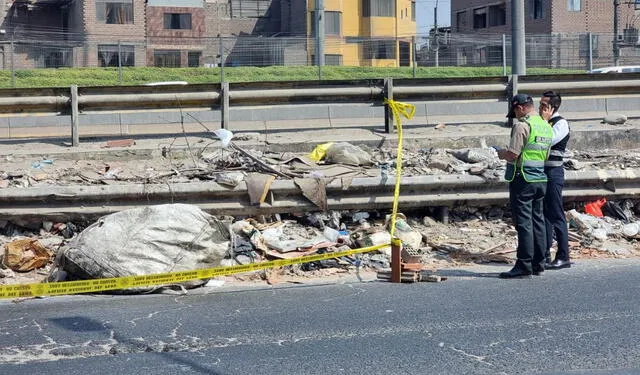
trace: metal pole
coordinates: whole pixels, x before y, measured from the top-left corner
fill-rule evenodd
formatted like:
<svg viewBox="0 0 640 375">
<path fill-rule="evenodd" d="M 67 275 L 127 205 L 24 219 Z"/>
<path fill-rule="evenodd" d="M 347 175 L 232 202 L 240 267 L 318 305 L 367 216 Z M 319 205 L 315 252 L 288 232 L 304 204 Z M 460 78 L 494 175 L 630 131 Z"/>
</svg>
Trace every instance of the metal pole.
<svg viewBox="0 0 640 375">
<path fill-rule="evenodd" d="M 589 53 L 588 60 L 589 58 L 588 65 L 588 70 L 591 71 L 593 70 L 593 40 L 592 33 L 590 32 L 588 33 L 589 43 Z"/>
<path fill-rule="evenodd" d="M 614 30 L 613 45 L 613 51 L 614 65 L 617 66 L 619 65 L 619 53 L 618 32 L 619 14 L 619 10 L 620 0 L 614 0 L 614 17 L 613 26 Z"/>
<path fill-rule="evenodd" d="M 507 74 L 507 66 L 506 55 L 507 57 L 506 48 L 506 35 L 504 34 L 502 34 L 502 54 L 503 72 L 503 76 L 506 76 Z"/>
<path fill-rule="evenodd" d="M 228 129 L 230 120 L 229 115 L 230 109 L 229 107 L 230 103 L 229 82 L 223 82 L 221 86 L 222 95 L 221 102 L 222 118 L 221 129 Z"/>
<path fill-rule="evenodd" d="M 71 120 L 72 144 L 73 148 L 79 146 L 79 125 L 78 92 L 78 86 L 73 84 L 70 88 Z"/>
<path fill-rule="evenodd" d="M 434 33 L 435 55 L 435 67 L 439 67 L 439 46 L 438 29 L 437 12 L 438 6 L 438 1 L 436 1 L 436 5 L 434 9 Z"/>
<path fill-rule="evenodd" d="M 511 92 L 507 101 L 508 105 L 508 107 L 507 112 L 508 110 L 509 112 L 512 107 L 512 103 L 511 101 L 513 97 L 514 96 L 518 94 L 518 75 L 513 73 L 510 77 L 510 83 L 509 87 Z M 509 118 L 507 122 L 508 122 L 509 128 L 513 126 L 514 119 L 513 118 Z"/>
<path fill-rule="evenodd" d="M 323 78 L 322 72 L 322 68 L 325 64 L 324 48 L 325 40 L 325 34 L 324 11 L 324 0 L 315 0 L 315 10 L 314 14 L 315 18 L 315 24 L 316 36 L 315 34 L 316 42 L 315 54 L 316 56 L 316 63 L 318 67 L 319 79 L 322 80 Z"/>
<path fill-rule="evenodd" d="M 385 133 L 389 134 L 393 126 L 393 113 L 389 106 L 390 105 L 385 105 Z M 393 78 L 384 78 L 384 93 L 385 97 L 389 100 L 393 100 Z"/>
<path fill-rule="evenodd" d="M 223 39 L 221 36 L 219 39 L 219 45 L 220 65 L 220 82 L 223 83 L 225 82 L 225 76 L 224 71 L 225 59 L 224 50 Z"/>
<path fill-rule="evenodd" d="M 10 60 L 11 70 L 11 84 L 14 89 L 16 85 L 16 79 L 14 63 L 14 46 L 13 33 L 12 35 L 10 44 L 11 48 L 10 55 L 11 62 Z"/>
<path fill-rule="evenodd" d="M 121 57 L 122 59 L 121 50 L 121 43 L 119 39 L 118 41 L 118 81 L 121 86 L 122 84 L 122 68 Z"/>
<path fill-rule="evenodd" d="M 526 75 L 526 56 L 525 43 L 524 0 L 511 0 L 512 20 L 512 74 L 522 75 Z"/>
<path fill-rule="evenodd" d="M 413 69 L 412 70 L 413 78 L 417 78 L 417 60 L 416 51 L 417 53 L 416 44 L 416 35 L 412 36 L 412 65 Z"/>
</svg>

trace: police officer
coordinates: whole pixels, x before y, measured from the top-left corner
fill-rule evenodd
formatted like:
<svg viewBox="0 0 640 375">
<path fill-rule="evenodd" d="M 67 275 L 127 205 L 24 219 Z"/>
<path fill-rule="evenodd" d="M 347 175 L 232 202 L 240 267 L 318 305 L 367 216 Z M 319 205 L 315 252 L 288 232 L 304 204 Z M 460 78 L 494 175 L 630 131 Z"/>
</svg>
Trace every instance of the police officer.
<svg viewBox="0 0 640 375">
<path fill-rule="evenodd" d="M 510 182 L 509 187 L 510 202 L 513 218 L 518 235 L 517 260 L 515 266 L 509 271 L 498 274 L 502 278 L 510 278 L 529 277 L 533 274 L 538 275 L 544 271 L 546 239 L 545 223 L 543 207 L 544 199 L 547 183 L 547 177 L 544 170 L 544 164 L 547 159 L 553 136 L 552 128 L 535 110 L 532 98 L 524 93 L 513 96 L 511 103 L 511 110 L 507 116 L 518 120 L 513 124 L 509 148 L 497 150 L 499 158 L 507 161 L 507 168 L 505 174 L 505 179 Z"/>
<path fill-rule="evenodd" d="M 560 95 L 553 91 L 545 91 L 541 97 L 539 109 L 539 114 L 552 125 L 553 133 L 553 139 L 548 159 L 545 163 L 545 172 L 548 178 L 547 189 L 544 204 L 547 237 L 545 258 L 547 263 L 545 269 L 556 269 L 567 268 L 571 266 L 569 257 L 568 238 L 568 230 L 563 205 L 562 193 L 564 182 L 563 158 L 570 135 L 569 123 L 557 113 L 562 101 Z M 550 252 L 554 233 L 557 241 L 557 250 L 555 258 L 552 262 Z"/>
</svg>

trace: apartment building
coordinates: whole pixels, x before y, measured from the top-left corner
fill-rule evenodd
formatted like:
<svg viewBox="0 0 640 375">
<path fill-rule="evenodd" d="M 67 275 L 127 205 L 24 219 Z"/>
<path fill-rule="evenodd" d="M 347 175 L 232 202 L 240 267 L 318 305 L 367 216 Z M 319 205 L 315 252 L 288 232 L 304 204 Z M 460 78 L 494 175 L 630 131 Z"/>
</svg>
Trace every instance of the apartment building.
<svg viewBox="0 0 640 375">
<path fill-rule="evenodd" d="M 411 0 L 354 0 L 350 1 L 336 0 L 324 0 L 325 26 L 325 64 L 331 65 L 374 66 L 387 67 L 410 66 L 413 60 L 413 49 L 412 38 L 416 33 L 416 2 Z M 314 18 L 315 0 L 309 0 L 307 6 L 307 15 L 308 32 L 310 39 L 315 36 Z M 312 59 L 314 48 L 310 49 Z"/>
<path fill-rule="evenodd" d="M 592 45 L 592 59 L 610 62 L 613 54 L 614 16 L 614 2 L 610 0 L 525 0 L 525 29 L 527 35 L 539 35 L 527 39 L 527 59 L 537 61 L 539 66 L 564 66 L 567 59 L 580 59 L 585 62 L 588 57 L 589 45 Z M 451 25 L 453 34 L 471 34 L 480 35 L 503 34 L 511 35 L 511 0 L 451 0 Z M 640 47 L 637 30 L 640 25 L 640 0 L 621 0 L 619 8 L 619 22 L 618 29 L 621 51 L 627 50 L 629 56 L 637 56 Z M 501 60 L 501 45 L 471 47 L 459 47 L 453 52 L 457 54 L 458 62 L 464 64 L 468 58 L 473 64 L 494 63 Z"/>
</svg>

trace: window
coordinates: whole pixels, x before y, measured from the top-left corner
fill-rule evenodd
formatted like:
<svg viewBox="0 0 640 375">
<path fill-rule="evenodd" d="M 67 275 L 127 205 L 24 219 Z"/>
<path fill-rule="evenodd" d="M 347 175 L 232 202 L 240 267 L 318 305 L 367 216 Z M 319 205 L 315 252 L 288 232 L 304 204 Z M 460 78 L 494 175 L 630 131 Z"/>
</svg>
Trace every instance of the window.
<svg viewBox="0 0 640 375">
<path fill-rule="evenodd" d="M 168 67 L 172 68 L 181 66 L 181 55 L 180 51 L 164 50 L 155 50 L 154 53 L 154 65 L 157 67 Z"/>
<path fill-rule="evenodd" d="M 325 11 L 325 35 L 341 35 L 341 13 L 333 11 Z"/>
<path fill-rule="evenodd" d="M 325 11 L 324 23 L 325 25 L 325 35 L 341 35 L 341 12 L 331 11 Z M 316 36 L 316 25 L 314 21 L 311 25 L 312 31 L 312 35 Z M 312 16 L 311 17 L 313 21 L 315 19 L 315 12 L 311 12 Z"/>
<path fill-rule="evenodd" d="M 589 58 L 589 34 L 579 35 L 579 57 L 584 58 Z M 598 34 L 591 34 L 591 39 L 592 57 L 595 58 L 599 57 L 598 48 Z"/>
<path fill-rule="evenodd" d="M 501 4 L 495 5 L 489 7 L 489 26 L 501 26 L 506 25 L 506 7 L 505 2 Z"/>
<path fill-rule="evenodd" d="M 640 0 L 635 0 L 635 10 L 640 10 Z"/>
<path fill-rule="evenodd" d="M 459 31 L 465 29 L 467 25 L 466 12 L 467 11 L 461 11 L 456 13 L 456 31 Z"/>
<path fill-rule="evenodd" d="M 574 11 L 578 12 L 581 11 L 581 0 L 567 0 L 568 4 L 567 7 L 568 11 Z"/>
<path fill-rule="evenodd" d="M 411 19 L 412 21 L 416 21 L 416 2 L 414 1 L 412 2 L 411 3 Z"/>
<path fill-rule="evenodd" d="M 395 48 L 396 42 L 393 40 L 380 40 L 376 41 L 364 42 L 364 59 L 395 59 Z"/>
<path fill-rule="evenodd" d="M 325 65 L 337 66 L 341 66 L 342 64 L 342 55 L 334 54 L 325 54 Z"/>
<path fill-rule="evenodd" d="M 395 17 L 395 13 L 396 5 L 395 0 L 362 0 L 363 17 Z"/>
<path fill-rule="evenodd" d="M 272 0 L 231 0 L 231 18 L 260 18 L 269 16 L 269 8 L 271 5 Z"/>
<path fill-rule="evenodd" d="M 134 24 L 133 0 L 96 0 L 96 14 L 97 20 L 109 24 Z"/>
<path fill-rule="evenodd" d="M 59 49 L 55 48 L 52 50 L 47 47 L 40 48 L 41 53 L 42 54 L 35 59 L 37 68 L 49 68 L 72 67 L 73 53 L 72 49 L 63 48 Z M 3 51 L 0 48 L 0 58 Z"/>
<path fill-rule="evenodd" d="M 530 2 L 531 18 L 536 19 L 543 19 L 544 17 L 543 3 L 542 0 L 530 0 Z"/>
<path fill-rule="evenodd" d="M 482 28 L 486 28 L 487 26 L 487 8 L 480 8 L 478 9 L 474 9 L 473 12 L 474 19 L 473 20 L 473 28 L 475 29 Z"/>
<path fill-rule="evenodd" d="M 188 67 L 199 67 L 200 65 L 200 61 L 202 54 L 202 52 L 198 51 L 196 52 L 188 52 Z"/>
<path fill-rule="evenodd" d="M 164 13 L 164 29 L 192 29 L 192 15 L 188 13 Z"/>
<path fill-rule="evenodd" d="M 120 52 L 120 56 L 121 66 L 135 66 L 135 50 L 134 46 L 128 45 L 98 45 L 98 62 L 101 67 L 119 67 L 118 52 Z"/>
</svg>

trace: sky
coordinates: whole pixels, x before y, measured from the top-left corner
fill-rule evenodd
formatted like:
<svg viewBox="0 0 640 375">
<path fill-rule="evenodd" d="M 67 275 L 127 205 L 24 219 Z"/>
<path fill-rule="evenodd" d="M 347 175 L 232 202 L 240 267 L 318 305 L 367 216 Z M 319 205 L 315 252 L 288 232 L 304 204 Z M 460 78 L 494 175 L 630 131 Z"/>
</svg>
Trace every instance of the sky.
<svg viewBox="0 0 640 375">
<path fill-rule="evenodd" d="M 416 5 L 417 35 L 423 35 L 428 34 L 429 30 L 433 27 L 434 21 L 434 9 L 437 3 L 438 11 L 438 26 L 450 26 L 450 7 L 451 5 L 450 0 L 416 0 Z"/>
</svg>

